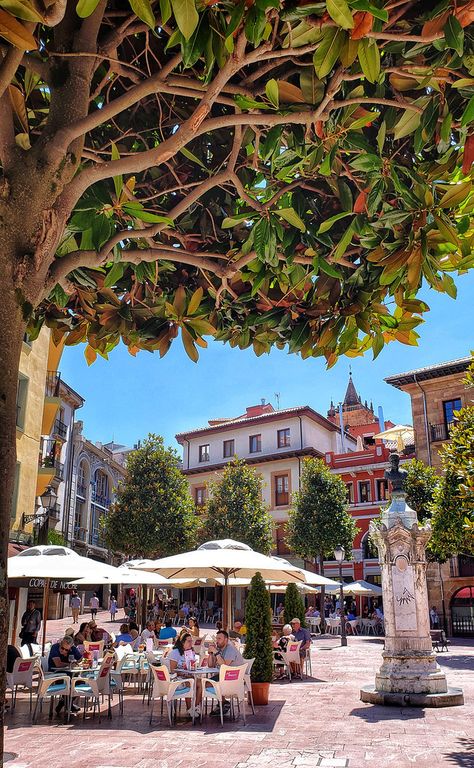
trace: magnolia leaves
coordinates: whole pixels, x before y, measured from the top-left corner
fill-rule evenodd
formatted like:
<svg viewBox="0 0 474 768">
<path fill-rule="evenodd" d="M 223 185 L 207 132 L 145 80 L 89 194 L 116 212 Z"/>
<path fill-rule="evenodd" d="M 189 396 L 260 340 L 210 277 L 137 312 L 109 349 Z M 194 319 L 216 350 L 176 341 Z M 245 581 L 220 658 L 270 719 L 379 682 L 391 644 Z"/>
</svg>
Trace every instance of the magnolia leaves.
<svg viewBox="0 0 474 768">
<path fill-rule="evenodd" d="M 197 362 L 199 355 L 197 347 L 206 348 L 208 343 L 201 337 L 204 335 L 215 335 L 216 330 L 207 319 L 198 313 L 203 297 L 203 289 L 199 288 L 194 292 L 188 302 L 186 291 L 183 286 L 179 286 L 175 294 L 173 304 L 166 303 L 166 308 L 168 317 L 172 322 L 170 329 L 169 343 L 171 342 L 173 326 L 179 326 L 181 329 L 181 336 L 184 348 L 188 356 L 193 362 Z M 169 347 L 168 343 L 166 352 Z"/>
</svg>

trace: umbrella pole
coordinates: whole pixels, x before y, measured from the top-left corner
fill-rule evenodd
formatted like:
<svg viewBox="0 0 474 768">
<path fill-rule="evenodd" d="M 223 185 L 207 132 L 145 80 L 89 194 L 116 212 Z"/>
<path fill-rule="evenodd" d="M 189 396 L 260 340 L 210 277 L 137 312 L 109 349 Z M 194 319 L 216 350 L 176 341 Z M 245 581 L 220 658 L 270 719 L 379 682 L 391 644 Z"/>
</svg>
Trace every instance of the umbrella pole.
<svg viewBox="0 0 474 768">
<path fill-rule="evenodd" d="M 229 624 L 229 618 L 228 614 L 229 610 L 229 596 L 228 573 L 225 569 L 224 576 L 223 601 L 223 626 L 225 630 L 228 630 Z"/>
<path fill-rule="evenodd" d="M 43 628 L 42 651 L 42 655 L 44 655 L 46 639 L 46 634 L 47 622 L 49 606 L 49 593 L 50 579 L 46 577 L 45 581 L 43 597 Z"/>
</svg>

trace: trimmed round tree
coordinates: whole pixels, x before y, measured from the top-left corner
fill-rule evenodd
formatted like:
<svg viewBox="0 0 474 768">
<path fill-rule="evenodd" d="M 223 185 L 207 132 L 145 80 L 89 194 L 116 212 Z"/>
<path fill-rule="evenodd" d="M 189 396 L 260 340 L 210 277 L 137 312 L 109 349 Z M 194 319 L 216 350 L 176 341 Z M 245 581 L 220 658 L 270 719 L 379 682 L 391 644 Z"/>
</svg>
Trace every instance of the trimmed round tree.
<svg viewBox="0 0 474 768">
<path fill-rule="evenodd" d="M 270 596 L 260 572 L 257 572 L 252 579 L 245 607 L 245 622 L 247 630 L 244 654 L 245 658 L 255 658 L 251 673 L 252 681 L 258 683 L 270 683 L 273 676 L 273 650 L 271 638 L 272 629 Z"/>
<path fill-rule="evenodd" d="M 305 614 L 304 603 L 300 593 L 295 583 L 290 583 L 287 587 L 285 595 L 284 610 L 284 620 L 286 624 L 290 623 L 293 618 L 299 618 L 303 627 L 306 626 L 305 619 Z"/>
<path fill-rule="evenodd" d="M 324 559 L 333 559 L 336 546 L 344 547 L 347 559 L 351 559 L 353 542 L 358 529 L 355 522 L 348 511 L 346 486 L 341 477 L 332 473 L 322 459 L 308 458 L 304 460 L 299 493 L 294 494 L 295 506 L 289 513 L 287 542 L 290 549 L 303 558 L 310 560 L 316 558 L 320 567 L 320 573 L 324 576 Z M 321 620 L 324 627 L 324 607 L 325 589 L 321 586 Z"/>
<path fill-rule="evenodd" d="M 187 482 L 180 470 L 178 455 L 172 448 L 165 448 L 162 437 L 150 434 L 141 447 L 129 454 L 127 465 L 127 478 L 119 486 L 116 499 L 108 515 L 102 519 L 103 530 L 107 544 L 112 550 L 124 553 L 131 557 L 160 557 L 174 554 L 192 549 L 196 542 L 196 520 L 193 501 L 190 495 Z"/>
<path fill-rule="evenodd" d="M 236 458 L 228 464 L 217 481 L 209 484 L 209 498 L 204 511 L 204 520 L 200 535 L 204 541 L 216 539 L 231 538 L 244 543 L 263 554 L 269 554 L 273 547 L 272 530 L 272 520 L 267 506 L 262 499 L 263 480 L 259 474 L 244 461 Z"/>
</svg>

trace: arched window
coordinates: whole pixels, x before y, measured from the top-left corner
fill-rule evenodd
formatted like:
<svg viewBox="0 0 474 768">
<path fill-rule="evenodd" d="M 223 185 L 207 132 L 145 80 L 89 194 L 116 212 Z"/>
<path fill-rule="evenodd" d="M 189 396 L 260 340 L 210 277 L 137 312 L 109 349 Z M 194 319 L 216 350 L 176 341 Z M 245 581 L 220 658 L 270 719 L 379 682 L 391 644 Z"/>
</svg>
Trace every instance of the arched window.
<svg viewBox="0 0 474 768">
<path fill-rule="evenodd" d="M 109 507 L 110 503 L 110 480 L 108 475 L 103 469 L 97 469 L 95 475 L 93 501 L 103 507 Z"/>
<path fill-rule="evenodd" d="M 363 559 L 378 559 L 378 551 L 376 545 L 372 541 L 368 533 L 366 533 L 362 539 L 361 544 Z"/>
</svg>

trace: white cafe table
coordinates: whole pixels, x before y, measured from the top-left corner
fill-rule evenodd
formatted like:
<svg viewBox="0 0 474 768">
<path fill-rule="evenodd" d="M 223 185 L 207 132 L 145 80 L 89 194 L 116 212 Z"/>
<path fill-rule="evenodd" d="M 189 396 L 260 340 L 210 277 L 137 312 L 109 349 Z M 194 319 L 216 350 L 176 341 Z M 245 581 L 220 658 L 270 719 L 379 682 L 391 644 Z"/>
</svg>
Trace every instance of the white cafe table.
<svg viewBox="0 0 474 768">
<path fill-rule="evenodd" d="M 200 678 L 206 678 L 214 676 L 219 674 L 219 668 L 204 666 L 206 667 L 197 667 L 194 669 L 175 669 L 176 673 L 185 677 L 191 677 L 195 679 Z M 192 710 L 194 711 L 196 704 L 196 684 L 193 688 L 192 699 Z"/>
</svg>

